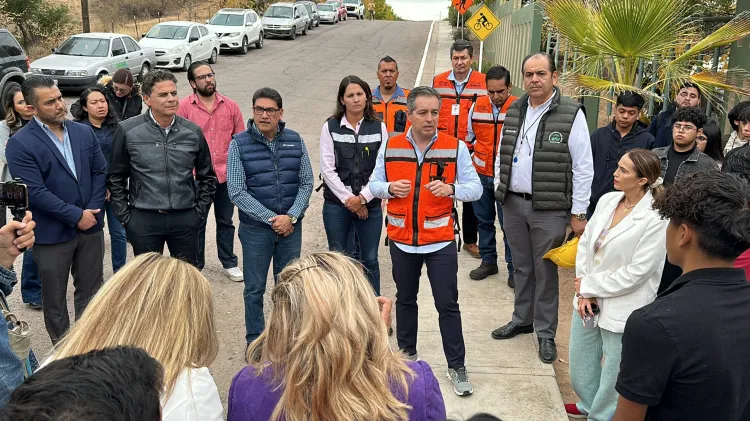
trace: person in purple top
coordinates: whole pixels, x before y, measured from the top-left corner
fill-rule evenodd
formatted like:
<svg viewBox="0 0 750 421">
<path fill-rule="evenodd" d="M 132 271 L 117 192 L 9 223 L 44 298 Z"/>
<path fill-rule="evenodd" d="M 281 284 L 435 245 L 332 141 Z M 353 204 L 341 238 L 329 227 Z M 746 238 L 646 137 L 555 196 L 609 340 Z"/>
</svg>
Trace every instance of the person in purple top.
<svg viewBox="0 0 750 421">
<path fill-rule="evenodd" d="M 280 273 L 272 294 L 273 309 L 266 329 L 247 349 L 247 359 L 251 362 L 234 377 L 228 396 L 228 421 L 272 420 L 297 421 L 343 420 L 446 420 L 446 410 L 438 383 L 429 365 L 422 361 L 406 361 L 403 355 L 392 351 L 389 345 L 386 326 L 381 318 L 374 292 L 360 265 L 341 254 L 330 252 L 312 253 L 290 264 Z"/>
</svg>

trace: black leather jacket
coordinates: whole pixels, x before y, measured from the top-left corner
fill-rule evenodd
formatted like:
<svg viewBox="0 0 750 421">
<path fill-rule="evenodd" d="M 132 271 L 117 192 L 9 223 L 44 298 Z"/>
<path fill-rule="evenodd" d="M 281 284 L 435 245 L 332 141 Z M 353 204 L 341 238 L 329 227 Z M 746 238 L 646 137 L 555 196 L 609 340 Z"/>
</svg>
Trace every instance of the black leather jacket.
<svg viewBox="0 0 750 421">
<path fill-rule="evenodd" d="M 217 178 L 212 166 L 211 155 L 205 138 L 199 126 L 177 115 L 168 134 L 152 118 L 149 111 L 141 115 L 127 120 L 120 123 L 114 134 L 112 162 L 108 175 L 107 186 L 111 194 L 111 200 L 118 219 L 126 226 L 129 221 L 131 208 L 168 211 L 195 208 L 200 218 L 205 218 L 217 186 Z"/>
</svg>

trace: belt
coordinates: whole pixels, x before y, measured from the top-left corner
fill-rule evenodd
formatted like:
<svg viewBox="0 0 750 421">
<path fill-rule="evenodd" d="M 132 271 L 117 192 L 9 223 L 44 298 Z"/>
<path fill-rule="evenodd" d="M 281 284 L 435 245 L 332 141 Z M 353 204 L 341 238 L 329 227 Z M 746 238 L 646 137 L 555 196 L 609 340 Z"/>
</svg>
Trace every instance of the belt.
<svg viewBox="0 0 750 421">
<path fill-rule="evenodd" d="M 520 197 L 526 200 L 532 200 L 532 194 L 525 193 L 521 193 L 508 190 L 509 193 L 516 196 Z"/>
</svg>

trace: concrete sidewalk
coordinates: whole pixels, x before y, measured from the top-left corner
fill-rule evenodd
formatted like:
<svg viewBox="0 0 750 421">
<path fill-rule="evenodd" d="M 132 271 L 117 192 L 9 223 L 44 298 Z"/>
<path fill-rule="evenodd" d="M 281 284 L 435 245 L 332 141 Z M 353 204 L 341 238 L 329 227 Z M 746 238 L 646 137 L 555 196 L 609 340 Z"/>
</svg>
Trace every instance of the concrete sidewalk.
<svg viewBox="0 0 750 421">
<path fill-rule="evenodd" d="M 501 272 L 482 281 L 474 281 L 469 278 L 469 272 L 479 266 L 480 260 L 472 258 L 467 252 L 459 252 L 459 302 L 462 312 L 463 332 L 466 345 L 466 364 L 474 389 L 474 394 L 467 397 L 456 397 L 446 376 L 447 367 L 438 326 L 438 318 L 425 268 L 422 278 L 418 304 L 420 308 L 418 352 L 421 358 L 430 364 L 441 386 L 449 418 L 462 421 L 479 412 L 487 412 L 500 417 L 504 421 L 567 421 L 560 392 L 556 382 L 553 366 L 541 363 L 537 356 L 537 343 L 534 335 L 522 335 L 510 340 L 500 341 L 491 338 L 490 332 L 510 320 L 513 309 L 514 293 L 506 284 L 507 276 L 504 263 L 500 265 Z M 450 69 L 449 49 L 453 41 L 449 24 L 443 21 L 435 24 L 422 78 L 420 85 L 430 85 L 434 75 Z M 498 242 L 502 256 L 502 232 L 497 227 Z"/>
</svg>

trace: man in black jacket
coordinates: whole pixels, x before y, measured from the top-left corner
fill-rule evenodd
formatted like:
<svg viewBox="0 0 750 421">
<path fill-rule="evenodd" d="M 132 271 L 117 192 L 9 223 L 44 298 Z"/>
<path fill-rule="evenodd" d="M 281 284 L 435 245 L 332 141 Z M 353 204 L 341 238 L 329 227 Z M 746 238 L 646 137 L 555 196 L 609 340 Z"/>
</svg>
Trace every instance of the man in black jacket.
<svg viewBox="0 0 750 421">
<path fill-rule="evenodd" d="M 630 150 L 639 148 L 652 150 L 654 143 L 654 137 L 644 127 L 639 124 L 638 117 L 645 101 L 643 97 L 637 93 L 630 91 L 626 91 L 617 96 L 615 116 L 611 124 L 597 129 L 591 136 L 591 140 L 594 168 L 594 178 L 592 183 L 590 203 L 588 210 L 588 219 L 592 215 L 600 198 L 607 193 L 613 191 L 614 173 L 622 156 Z"/>
<path fill-rule="evenodd" d="M 208 210 L 217 185 L 217 178 L 212 166 L 210 151 L 204 136 L 199 126 L 177 115 L 178 99 L 175 76 L 167 70 L 156 70 L 145 77 L 143 88 L 144 100 L 149 108 L 148 112 L 123 122 L 118 127 L 114 136 L 112 163 L 108 176 L 107 186 L 111 193 L 111 200 L 118 218 L 125 227 L 135 255 L 153 251 L 162 253 L 165 241 L 172 255 L 197 266 L 197 236 L 203 219 L 207 217 Z M 197 190 L 194 186 L 193 169 Z"/>
</svg>

